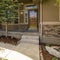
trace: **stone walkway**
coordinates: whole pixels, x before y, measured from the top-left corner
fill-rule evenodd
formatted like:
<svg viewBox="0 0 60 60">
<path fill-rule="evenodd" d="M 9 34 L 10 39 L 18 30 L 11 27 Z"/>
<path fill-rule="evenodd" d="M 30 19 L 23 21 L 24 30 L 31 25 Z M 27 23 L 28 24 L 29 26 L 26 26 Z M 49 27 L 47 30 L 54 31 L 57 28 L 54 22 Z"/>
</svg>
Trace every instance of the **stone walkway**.
<svg viewBox="0 0 60 60">
<path fill-rule="evenodd" d="M 19 42 L 21 43 L 16 46 L 9 44 L 1 42 L 0 43 L 0 47 L 2 47 L 13 50 L 17 51 L 33 59 L 34 60 L 39 60 L 39 36 L 34 35 L 36 36 L 30 35 L 23 35 L 21 41 Z"/>
</svg>

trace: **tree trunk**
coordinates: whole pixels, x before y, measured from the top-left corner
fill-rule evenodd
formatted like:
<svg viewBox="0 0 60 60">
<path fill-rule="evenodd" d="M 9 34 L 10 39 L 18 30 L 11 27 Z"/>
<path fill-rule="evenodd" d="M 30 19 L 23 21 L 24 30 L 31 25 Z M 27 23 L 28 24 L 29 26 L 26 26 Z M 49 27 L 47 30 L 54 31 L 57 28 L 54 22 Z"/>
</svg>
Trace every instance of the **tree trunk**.
<svg viewBox="0 0 60 60">
<path fill-rule="evenodd" d="M 6 38 L 8 35 L 8 23 L 6 23 Z"/>
</svg>

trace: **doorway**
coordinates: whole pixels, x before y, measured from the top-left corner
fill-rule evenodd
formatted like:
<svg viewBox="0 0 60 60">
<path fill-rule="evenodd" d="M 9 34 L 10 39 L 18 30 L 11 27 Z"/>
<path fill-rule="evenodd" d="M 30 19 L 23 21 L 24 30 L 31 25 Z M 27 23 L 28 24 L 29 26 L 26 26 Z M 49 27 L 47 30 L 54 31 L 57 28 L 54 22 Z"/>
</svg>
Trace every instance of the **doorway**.
<svg viewBox="0 0 60 60">
<path fill-rule="evenodd" d="M 37 9 L 31 9 L 29 10 L 28 11 L 28 17 L 29 29 L 27 30 L 36 31 L 38 30 L 38 19 L 37 15 L 38 17 L 37 13 Z"/>
</svg>

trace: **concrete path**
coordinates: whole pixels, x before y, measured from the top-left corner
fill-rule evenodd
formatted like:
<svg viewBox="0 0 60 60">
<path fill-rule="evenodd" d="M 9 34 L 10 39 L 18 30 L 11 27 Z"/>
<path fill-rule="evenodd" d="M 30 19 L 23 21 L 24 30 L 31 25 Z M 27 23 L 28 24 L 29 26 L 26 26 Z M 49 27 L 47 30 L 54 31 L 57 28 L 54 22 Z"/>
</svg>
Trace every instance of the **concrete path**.
<svg viewBox="0 0 60 60">
<path fill-rule="evenodd" d="M 34 35 L 36 36 L 30 35 L 23 35 L 21 41 L 19 42 L 21 43 L 16 46 L 9 44 L 1 42 L 0 43 L 0 47 L 2 47 L 13 50 L 17 51 L 33 59 L 34 60 L 39 60 L 39 36 Z"/>
</svg>

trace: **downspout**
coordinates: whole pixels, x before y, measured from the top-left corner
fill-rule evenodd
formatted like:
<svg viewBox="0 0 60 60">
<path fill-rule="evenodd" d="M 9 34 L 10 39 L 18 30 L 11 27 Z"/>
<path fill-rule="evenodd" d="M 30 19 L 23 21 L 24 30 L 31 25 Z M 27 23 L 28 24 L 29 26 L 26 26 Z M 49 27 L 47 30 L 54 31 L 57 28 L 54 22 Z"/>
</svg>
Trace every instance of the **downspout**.
<svg viewBox="0 0 60 60">
<path fill-rule="evenodd" d="M 9 12 L 7 8 L 6 11 L 6 20 L 7 18 L 6 23 L 6 38 L 8 34 L 8 21 L 7 23 L 8 18 L 8 14 Z"/>
<path fill-rule="evenodd" d="M 42 1 L 40 4 L 40 38 L 42 41 L 43 37 L 43 10 Z"/>
<path fill-rule="evenodd" d="M 60 21 L 60 3 L 59 5 L 59 23 Z"/>
<path fill-rule="evenodd" d="M 42 0 L 41 0 L 39 6 L 40 4 L 39 9 L 40 7 L 39 11 L 40 10 L 39 14 L 40 14 L 39 18 L 40 16 L 39 21 L 40 19 L 39 24 L 39 38 L 40 36 L 39 41 L 39 46 L 41 42 L 42 39 L 43 41 L 43 5 Z M 44 60 L 42 53 L 42 51 L 40 51 L 39 57 L 40 55 L 40 60 Z M 41 47 L 38 49 L 41 50 Z"/>
</svg>

